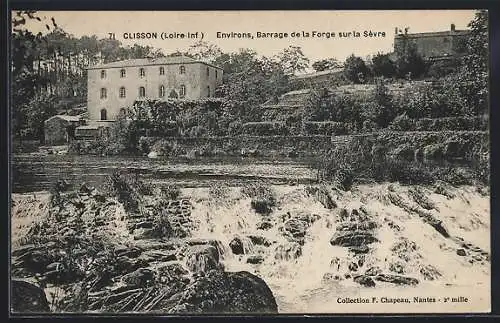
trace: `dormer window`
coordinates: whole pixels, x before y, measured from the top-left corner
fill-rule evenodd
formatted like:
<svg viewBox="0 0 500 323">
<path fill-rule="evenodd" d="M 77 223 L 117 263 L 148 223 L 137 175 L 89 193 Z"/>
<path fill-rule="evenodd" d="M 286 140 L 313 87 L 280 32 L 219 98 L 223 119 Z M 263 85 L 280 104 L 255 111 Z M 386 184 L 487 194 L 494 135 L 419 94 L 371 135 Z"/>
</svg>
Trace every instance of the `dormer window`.
<svg viewBox="0 0 500 323">
<path fill-rule="evenodd" d="M 180 74 L 185 74 L 186 68 L 185 70 L 185 66 L 181 65 L 183 66 L 180 66 L 180 70 L 179 68 Z"/>
<path fill-rule="evenodd" d="M 139 70 L 139 74 L 141 78 L 144 77 L 145 77 L 145 69 L 144 68 L 140 68 Z"/>
<path fill-rule="evenodd" d="M 107 78 L 106 77 L 106 71 L 105 70 L 101 70 L 100 76 L 101 74 L 101 79 Z"/>
</svg>

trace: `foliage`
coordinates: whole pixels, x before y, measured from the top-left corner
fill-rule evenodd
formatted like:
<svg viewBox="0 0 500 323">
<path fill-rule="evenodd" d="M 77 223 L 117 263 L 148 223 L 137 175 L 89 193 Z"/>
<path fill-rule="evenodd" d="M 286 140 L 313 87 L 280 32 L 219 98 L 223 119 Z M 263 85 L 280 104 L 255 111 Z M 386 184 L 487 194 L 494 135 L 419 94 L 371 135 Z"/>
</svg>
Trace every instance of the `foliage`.
<svg viewBox="0 0 500 323">
<path fill-rule="evenodd" d="M 410 119 L 405 113 L 395 118 L 391 124 L 389 129 L 400 131 L 461 131 L 488 130 L 488 120 L 487 116 L 463 117 L 454 117 L 432 118 Z"/>
<path fill-rule="evenodd" d="M 344 135 L 348 134 L 349 130 L 349 125 L 341 122 L 328 121 L 316 122 L 306 121 L 308 122 L 303 122 L 303 130 L 304 134 L 311 135 L 325 135 L 329 136 L 334 135 Z"/>
<path fill-rule="evenodd" d="M 374 76 L 382 76 L 388 78 L 392 77 L 396 75 L 396 67 L 394 62 L 389 58 L 389 54 L 379 53 L 372 57 L 371 64 L 371 69 Z"/>
<path fill-rule="evenodd" d="M 248 135 L 263 136 L 286 135 L 290 132 L 288 128 L 283 122 L 249 122 L 242 125 L 242 133 Z"/>
<path fill-rule="evenodd" d="M 274 191 L 268 186 L 263 184 L 257 183 L 250 183 L 245 185 L 241 188 L 241 192 L 243 196 L 251 198 L 251 206 L 257 213 L 262 214 L 268 214 L 272 212 L 272 208 L 276 206 L 277 202 L 276 200 Z"/>
<path fill-rule="evenodd" d="M 309 64 L 309 60 L 303 53 L 301 48 L 297 46 L 290 45 L 290 46 L 284 49 L 276 56 L 276 60 L 279 64 L 285 75 L 292 75 L 298 72 L 303 72 L 307 68 Z"/>
<path fill-rule="evenodd" d="M 395 47 L 396 59 L 395 63 L 397 75 L 402 78 L 407 78 L 412 79 L 417 78 L 424 74 L 426 70 L 426 64 L 424 60 L 418 52 L 416 46 L 413 42 L 408 39 L 406 35 L 401 35 L 403 38 L 402 45 Z"/>
<path fill-rule="evenodd" d="M 366 79 L 369 74 L 369 70 L 364 61 L 361 57 L 357 57 L 353 54 L 347 58 L 344 65 L 344 73 L 347 78 L 351 81 L 355 83 L 365 83 Z"/>
<path fill-rule="evenodd" d="M 312 64 L 312 68 L 317 72 L 329 70 L 337 68 L 340 68 L 341 66 L 340 62 L 337 59 L 333 58 L 327 58 L 329 59 L 325 59 L 317 61 Z"/>
</svg>

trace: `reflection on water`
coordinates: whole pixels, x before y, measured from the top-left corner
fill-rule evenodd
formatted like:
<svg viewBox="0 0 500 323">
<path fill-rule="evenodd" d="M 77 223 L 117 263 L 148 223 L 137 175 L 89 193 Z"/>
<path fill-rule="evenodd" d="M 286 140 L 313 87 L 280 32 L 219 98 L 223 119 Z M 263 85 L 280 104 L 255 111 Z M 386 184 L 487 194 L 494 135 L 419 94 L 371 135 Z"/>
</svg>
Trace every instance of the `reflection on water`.
<svg viewBox="0 0 500 323">
<path fill-rule="evenodd" d="M 139 174 L 143 180 L 153 182 L 167 182 L 177 184 L 183 187 L 193 187 L 208 186 L 210 182 L 223 180 L 232 185 L 237 185 L 247 181 L 266 180 L 276 184 L 289 182 L 292 180 L 297 183 L 306 183 L 315 179 L 315 173 L 309 166 L 311 161 L 304 159 L 284 159 L 226 158 L 208 158 L 188 160 L 184 159 L 149 159 L 145 157 L 111 157 L 89 156 L 73 156 L 69 155 L 61 156 L 50 155 L 46 156 L 24 154 L 26 155 L 14 155 L 12 162 L 12 191 L 18 193 L 50 189 L 55 182 L 60 179 L 65 179 L 74 184 L 86 182 L 99 187 L 108 175 L 117 170 L 128 170 Z"/>
</svg>

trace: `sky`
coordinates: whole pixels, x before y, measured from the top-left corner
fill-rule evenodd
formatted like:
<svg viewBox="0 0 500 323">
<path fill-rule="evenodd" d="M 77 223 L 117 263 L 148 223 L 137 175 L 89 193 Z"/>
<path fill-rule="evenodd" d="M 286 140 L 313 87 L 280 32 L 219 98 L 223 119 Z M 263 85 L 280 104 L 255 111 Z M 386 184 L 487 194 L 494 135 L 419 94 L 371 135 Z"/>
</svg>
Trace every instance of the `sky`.
<svg viewBox="0 0 500 323">
<path fill-rule="evenodd" d="M 290 45 L 299 46 L 312 63 L 317 60 L 334 57 L 341 61 L 352 54 L 363 57 L 381 52 L 385 53 L 392 52 L 395 27 L 402 29 L 409 27 L 409 33 L 440 31 L 449 30 L 452 23 L 459 29 L 467 29 L 467 25 L 474 17 L 474 10 L 403 10 L 397 11 L 381 10 L 363 11 L 351 10 L 348 11 L 161 11 L 38 11 L 40 17 L 55 18 L 56 23 L 67 32 L 77 37 L 95 35 L 99 38 L 109 37 L 109 33 L 114 33 L 117 40 L 126 45 L 140 44 L 162 49 L 165 54 L 179 50 L 185 52 L 197 39 L 160 39 L 162 33 L 198 33 L 200 39 L 203 32 L 203 40 L 217 45 L 225 52 L 233 52 L 241 48 L 252 48 L 260 55 L 271 57 Z M 217 38 L 217 32 L 229 33 L 233 32 L 246 33 L 253 33 L 254 39 Z M 156 32 L 159 39 L 124 39 L 124 33 L 146 33 Z M 281 39 L 257 38 L 256 32 L 287 32 L 289 37 Z M 313 31 L 335 33 L 335 37 L 302 37 L 302 31 L 312 33 Z M 34 21 L 28 26 L 33 32 L 46 31 L 44 23 Z M 364 37 L 364 31 L 384 32 L 386 37 Z M 340 38 L 338 33 L 359 31 L 361 37 L 352 37 Z M 293 32 L 299 32 L 301 37 L 290 37 Z"/>
</svg>

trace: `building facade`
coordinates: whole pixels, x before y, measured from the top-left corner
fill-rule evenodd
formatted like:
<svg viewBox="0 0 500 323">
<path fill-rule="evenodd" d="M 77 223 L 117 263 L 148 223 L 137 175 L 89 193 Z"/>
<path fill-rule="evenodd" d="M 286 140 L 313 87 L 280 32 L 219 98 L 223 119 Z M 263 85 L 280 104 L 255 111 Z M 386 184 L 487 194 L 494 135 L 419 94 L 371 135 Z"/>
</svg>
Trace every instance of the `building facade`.
<svg viewBox="0 0 500 323">
<path fill-rule="evenodd" d="M 121 61 L 98 65 L 88 68 L 88 83 L 87 104 L 90 121 L 102 124 L 115 120 L 124 108 L 131 107 L 136 100 L 147 99 L 165 99 L 169 98 L 184 99 L 199 99 L 213 96 L 217 87 L 222 84 L 223 70 L 219 67 L 184 56 L 175 57 L 136 59 Z"/>
<path fill-rule="evenodd" d="M 394 51 L 398 52 L 399 49 L 404 47 L 406 41 L 412 42 L 415 46 L 419 54 L 426 60 L 436 60 L 459 56 L 465 52 L 465 42 L 470 30 L 456 30 L 454 24 L 451 24 L 449 31 L 418 33 L 409 34 L 406 29 L 403 33 L 399 28 L 395 28 L 394 45 Z"/>
</svg>

